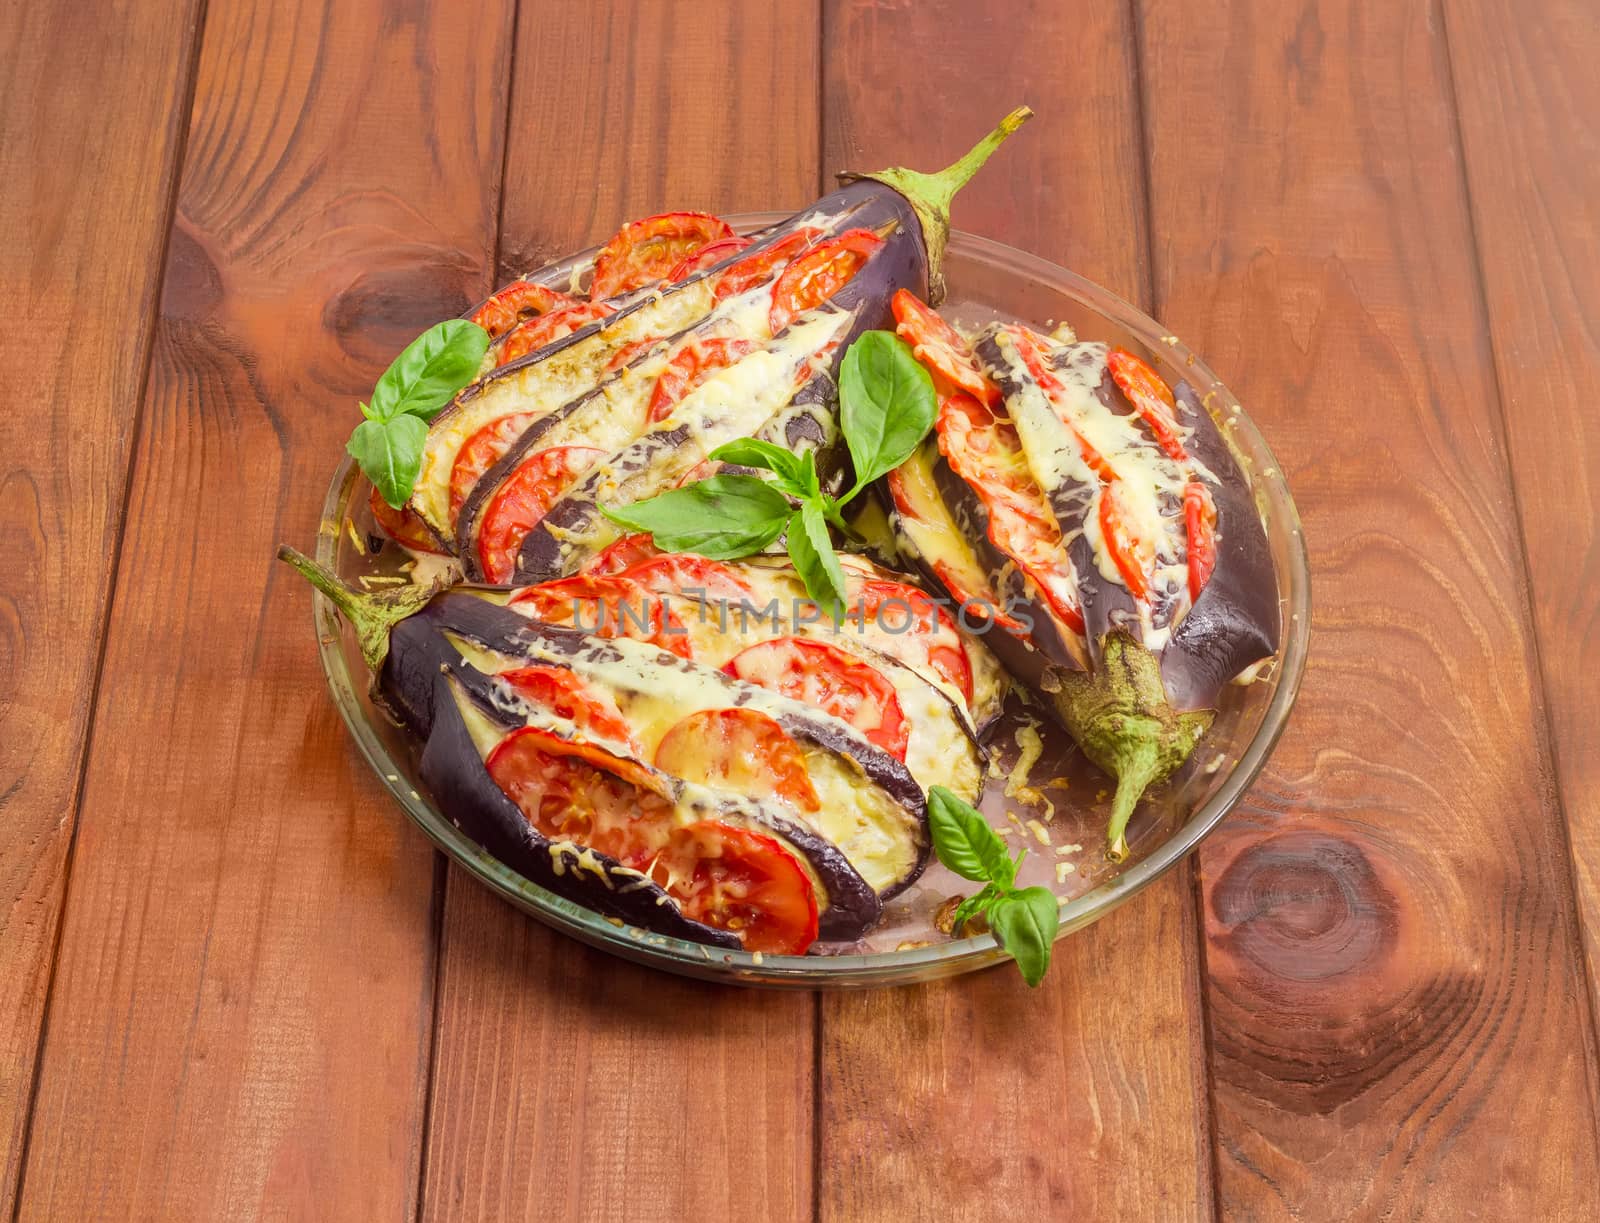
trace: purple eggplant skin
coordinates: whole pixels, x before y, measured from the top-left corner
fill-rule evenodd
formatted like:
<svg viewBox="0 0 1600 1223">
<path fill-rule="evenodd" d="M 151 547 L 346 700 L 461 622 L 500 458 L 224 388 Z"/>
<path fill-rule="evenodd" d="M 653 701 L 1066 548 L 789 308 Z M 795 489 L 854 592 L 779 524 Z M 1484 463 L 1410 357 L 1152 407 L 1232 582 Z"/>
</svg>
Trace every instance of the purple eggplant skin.
<svg viewBox="0 0 1600 1223">
<path fill-rule="evenodd" d="M 1189 431 L 1187 449 L 1219 482 L 1208 484 L 1217 513 L 1218 556 L 1213 572 L 1185 618 L 1177 625 L 1161 657 L 1162 679 L 1174 707 L 1181 711 L 1215 707 L 1224 685 L 1252 665 L 1275 654 L 1280 642 L 1281 616 L 1274 563 L 1254 499 L 1233 452 L 1210 413 L 1186 382 L 1174 387 L 1180 425 Z"/>
<path fill-rule="evenodd" d="M 499 861 L 537 885 L 602 914 L 654 932 L 726 949 L 740 949 L 738 936 L 686 918 L 665 891 L 652 882 L 618 868 L 622 865 L 607 856 L 589 851 L 597 869 L 579 868 L 567 854 L 552 855 L 552 843 L 531 826 L 517 805 L 497 786 L 479 755 L 456 703 L 449 677 L 437 671 L 432 676 L 433 691 L 428 702 L 433 714 L 419 766 L 422 778 L 456 826 Z"/>
</svg>

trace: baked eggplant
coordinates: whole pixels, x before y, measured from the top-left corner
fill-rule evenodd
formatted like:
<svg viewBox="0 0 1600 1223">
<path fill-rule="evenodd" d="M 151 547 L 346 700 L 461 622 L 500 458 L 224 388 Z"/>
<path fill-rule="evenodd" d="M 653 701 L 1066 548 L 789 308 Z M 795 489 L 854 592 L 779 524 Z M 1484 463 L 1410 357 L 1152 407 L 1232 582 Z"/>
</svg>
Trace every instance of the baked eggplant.
<svg viewBox="0 0 1600 1223">
<path fill-rule="evenodd" d="M 628 637 L 608 638 L 535 620 L 503 605 L 507 591 L 467 588 L 357 593 L 291 549 L 279 553 L 332 599 L 357 631 L 381 703 L 427 746 L 425 775 L 445 813 L 493 853 L 564 895 L 650 928 L 697 938 L 695 923 L 738 933 L 746 949 L 797 950 L 797 894 L 813 897 L 815 927 L 804 939 L 855 939 L 878 918 L 883 901 L 912 883 L 926 865 L 929 846 L 922 786 L 903 763 L 858 726 L 785 694 Z M 786 919 L 773 926 L 756 903 L 718 908 L 739 890 L 694 882 L 710 869 L 701 856 L 744 879 Z M 626 914 L 617 908 L 617 879 L 627 876 L 626 896 L 649 893 L 650 910 L 630 898 Z M 794 859 L 805 886 L 778 857 Z"/>
<path fill-rule="evenodd" d="M 1017 325 L 993 324 L 982 330 L 969 349 L 947 328 L 934 351 L 917 316 L 917 352 L 944 380 L 937 459 L 929 447 L 888 481 L 901 542 L 959 599 L 981 586 L 981 601 L 995 606 L 985 641 L 1018 676 L 1046 695 L 1051 709 L 1093 762 L 1118 780 L 1107 832 L 1111 857 L 1126 856 L 1126 824 L 1142 793 L 1180 768 L 1211 723 L 1221 686 L 1277 651 L 1279 625 L 1271 556 L 1247 483 L 1218 426 L 1186 385 L 1174 396 L 1149 366 L 1128 353 L 1099 343 L 1055 342 Z M 1033 627 L 1020 643 L 1006 622 L 1021 619 Z"/>
<path fill-rule="evenodd" d="M 1031 112 L 1022 107 L 948 170 L 930 176 L 896 168 L 869 175 L 841 175 L 846 185 L 743 245 L 725 239 L 706 248 L 730 247 L 727 257 L 706 267 L 690 259 L 680 278 L 588 304 L 530 280 L 509 286 L 472 312 L 496 337 L 488 360 L 499 361 L 433 420 L 409 507 L 446 549 L 461 556 L 469 577 L 536 582 L 570 574 L 615 537 L 596 500 L 619 505 L 660 491 L 694 468 L 723 437 L 788 433 L 798 403 L 802 417 L 832 407 L 831 374 L 853 337 L 888 320 L 891 295 L 903 286 L 938 297 L 951 197 Z M 666 415 L 641 409 L 646 392 L 661 385 L 708 343 L 718 344 L 720 374 L 696 367 L 696 376 L 710 379 Z M 550 341 L 514 356 L 507 347 L 530 326 Z M 749 403 L 726 402 L 735 392 Z"/>
</svg>

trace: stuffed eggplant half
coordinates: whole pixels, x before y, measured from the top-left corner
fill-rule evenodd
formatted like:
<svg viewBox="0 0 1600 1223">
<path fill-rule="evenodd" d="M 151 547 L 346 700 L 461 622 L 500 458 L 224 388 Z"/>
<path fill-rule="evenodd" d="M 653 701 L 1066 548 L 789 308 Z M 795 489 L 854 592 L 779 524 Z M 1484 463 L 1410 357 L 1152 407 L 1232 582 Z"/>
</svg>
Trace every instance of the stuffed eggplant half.
<svg viewBox="0 0 1600 1223">
<path fill-rule="evenodd" d="M 924 869 L 929 850 L 924 793 L 937 784 L 975 800 L 986 764 L 973 729 L 972 687 L 997 700 L 992 661 L 946 624 L 878 640 L 835 625 L 764 614 L 748 633 L 712 630 L 707 590 L 780 589 L 795 578 L 776 560 L 733 567 L 683 555 L 647 556 L 639 563 L 585 575 L 581 591 L 571 580 L 518 589 L 462 586 L 369 594 L 353 590 L 287 548 L 281 554 L 333 599 L 361 637 L 381 704 L 422 743 L 421 776 L 459 827 L 528 879 L 606 914 L 650 930 L 753 951 L 801 953 L 818 939 L 853 941 L 879 920 L 883 902 L 908 887 Z M 859 564 L 862 581 L 898 586 Z"/>
</svg>

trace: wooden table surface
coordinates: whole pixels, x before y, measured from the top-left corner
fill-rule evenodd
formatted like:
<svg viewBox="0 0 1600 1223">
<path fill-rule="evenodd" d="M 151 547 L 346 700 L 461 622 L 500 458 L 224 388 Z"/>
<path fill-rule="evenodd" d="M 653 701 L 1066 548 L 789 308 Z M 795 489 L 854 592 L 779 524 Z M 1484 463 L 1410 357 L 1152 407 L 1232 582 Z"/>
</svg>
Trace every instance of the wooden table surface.
<svg viewBox="0 0 1600 1223">
<path fill-rule="evenodd" d="M 1595 989 L 1600 932 L 1600 335 L 1600 20 L 1592 0 L 783 0 L 322 0 L 60 0 L 0 6 L 0 358 L 8 393 L 0 423 L 0 1210 L 20 1219 L 224 1219 L 1593 1219 L 1600 1216 Z M 1188 865 L 1061 946 L 1046 986 L 1031 994 L 1008 968 L 925 988 L 819 996 L 710 988 L 613 961 L 552 934 L 444 863 L 358 760 L 321 683 L 304 585 L 271 558 L 280 539 L 306 544 L 358 399 L 404 342 L 505 278 L 668 207 L 744 210 L 801 206 L 842 166 L 939 165 L 1022 101 L 1040 114 L 957 204 L 957 223 L 1064 263 L 1142 305 L 1208 357 L 1266 431 L 1297 495 L 1314 566 L 1314 652 L 1289 730 L 1253 792 Z"/>
</svg>

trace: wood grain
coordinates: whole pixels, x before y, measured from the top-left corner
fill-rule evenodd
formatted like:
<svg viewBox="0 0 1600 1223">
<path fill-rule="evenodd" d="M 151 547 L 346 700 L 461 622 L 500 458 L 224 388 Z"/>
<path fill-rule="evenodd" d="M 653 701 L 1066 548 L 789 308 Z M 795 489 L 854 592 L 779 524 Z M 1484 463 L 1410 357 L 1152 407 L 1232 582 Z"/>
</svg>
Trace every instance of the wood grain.
<svg viewBox="0 0 1600 1223">
<path fill-rule="evenodd" d="M 1532 586 L 1532 607 L 1554 745 L 1558 786 L 1567 819 L 1592 995 L 1600 1008 L 1600 738 L 1600 688 L 1600 539 L 1593 509 L 1600 500 L 1600 432 L 1595 423 L 1600 400 L 1600 189 L 1600 80 L 1592 67 L 1600 56 L 1600 25 L 1592 5 L 1566 0 L 1521 4 L 1468 0 L 1446 6 L 1444 16 L 1505 430 Z"/>
<path fill-rule="evenodd" d="M 196 4 L 92 3 L 76 6 L 6 5 L 0 15 L 0 286 L 7 317 L 0 344 L 10 409 L 0 415 L 0 1215 L 9 1213 L 15 1196 L 79 795 L 85 745 L 141 391 L 150 350 L 161 264 L 193 68 Z"/>
<path fill-rule="evenodd" d="M 1551 796 L 1526 595 L 1437 14 L 1428 7 L 1331 0 L 1267 4 L 1214 2 L 1140 7 L 1159 316 L 1222 371 L 1276 446 L 1303 514 L 1316 583 L 1313 659 L 1288 733 L 1252 798 L 1202 849 L 1221 1214 L 1236 1218 L 1595 1218 L 1599 1212 L 1592 1091 L 1593 1045 L 1558 812 Z"/>
<path fill-rule="evenodd" d="M 822 1217 L 843 1220 L 929 1218 L 1210 1218 L 1212 1198 L 1192 899 L 1186 866 L 1104 921 L 1058 944 L 1050 976 L 1031 993 L 1010 966 L 940 985 L 823 998 L 819 1187 Z M 867 169 L 895 163 L 930 169 L 949 161 L 1013 106 L 1026 101 L 1038 114 L 955 203 L 955 223 L 1056 260 L 1137 301 L 1146 297 L 1147 263 L 1137 90 L 1129 12 L 1121 2 L 974 7 L 951 2 L 887 5 L 841 0 L 828 6 L 825 45 L 828 166 Z M 948 75 L 929 71 L 958 47 Z"/>
<path fill-rule="evenodd" d="M 807 994 L 753 994 L 682 981 L 627 965 L 553 934 L 452 869 L 448 880 L 424 1213 L 426 1218 L 622 1218 L 801 1219 L 811 1215 L 814 1002 Z M 754 210 L 799 206 L 811 198 L 817 163 L 817 11 L 806 2 L 768 8 L 721 0 L 693 4 L 624 0 L 587 6 L 525 0 L 520 16 L 501 241 L 502 277 L 605 238 L 626 220 L 669 209 Z"/>
<path fill-rule="evenodd" d="M 361 395 L 396 351 L 429 322 L 463 308 L 489 281 L 512 9 L 507 2 L 282 4 L 211 0 L 135 470 L 21 1208 L 21 1218 L 396 1218 L 415 1212 L 434 978 L 433 854 L 357 761 L 317 673 L 306 588 L 271 559 L 276 541 L 312 539 L 323 490 Z"/>
</svg>

